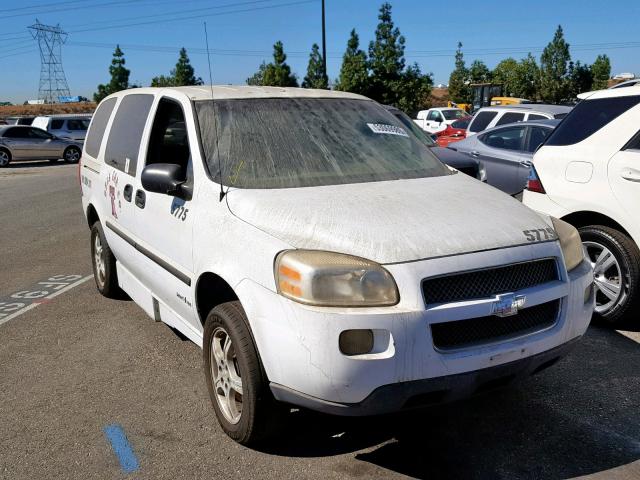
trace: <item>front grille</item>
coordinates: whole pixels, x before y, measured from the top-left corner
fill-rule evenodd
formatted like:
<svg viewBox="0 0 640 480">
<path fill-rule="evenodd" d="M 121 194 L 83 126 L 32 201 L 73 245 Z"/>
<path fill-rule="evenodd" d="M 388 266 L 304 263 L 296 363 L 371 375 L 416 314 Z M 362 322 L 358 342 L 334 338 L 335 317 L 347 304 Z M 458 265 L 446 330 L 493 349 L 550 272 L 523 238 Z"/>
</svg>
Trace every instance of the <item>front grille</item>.
<svg viewBox="0 0 640 480">
<path fill-rule="evenodd" d="M 494 268 L 465 272 L 439 277 L 430 278 L 423 281 L 422 286 L 425 302 L 429 304 L 460 301 L 491 297 L 502 293 L 515 292 L 522 289 L 553 281 L 558 279 L 558 272 L 554 258 L 502 266 Z"/>
<path fill-rule="evenodd" d="M 490 316 L 440 323 L 431 324 L 431 329 L 434 346 L 442 350 L 463 348 L 487 343 L 491 343 L 537 332 L 551 327 L 556 323 L 560 308 L 560 299 L 523 309 L 516 315 L 506 317 Z"/>
</svg>

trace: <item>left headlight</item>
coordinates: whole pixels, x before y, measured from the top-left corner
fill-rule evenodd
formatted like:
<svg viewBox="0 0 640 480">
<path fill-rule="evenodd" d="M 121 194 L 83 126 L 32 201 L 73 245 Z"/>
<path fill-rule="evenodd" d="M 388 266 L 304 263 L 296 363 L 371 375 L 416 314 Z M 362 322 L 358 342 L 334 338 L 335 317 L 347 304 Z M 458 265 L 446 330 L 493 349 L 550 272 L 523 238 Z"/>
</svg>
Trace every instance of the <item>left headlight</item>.
<svg viewBox="0 0 640 480">
<path fill-rule="evenodd" d="M 567 271 L 570 271 L 577 267 L 584 259 L 584 252 L 581 240 L 577 229 L 568 223 L 551 216 L 551 218 L 554 228 L 561 246 Z"/>
<path fill-rule="evenodd" d="M 399 297 L 396 284 L 390 273 L 377 263 L 354 256 L 332 252 L 309 250 L 290 250 L 278 254 L 275 263 L 275 278 L 277 287 L 280 294 L 295 301 L 309 305 L 351 307 L 378 306 L 390 306 L 398 303 Z"/>
</svg>

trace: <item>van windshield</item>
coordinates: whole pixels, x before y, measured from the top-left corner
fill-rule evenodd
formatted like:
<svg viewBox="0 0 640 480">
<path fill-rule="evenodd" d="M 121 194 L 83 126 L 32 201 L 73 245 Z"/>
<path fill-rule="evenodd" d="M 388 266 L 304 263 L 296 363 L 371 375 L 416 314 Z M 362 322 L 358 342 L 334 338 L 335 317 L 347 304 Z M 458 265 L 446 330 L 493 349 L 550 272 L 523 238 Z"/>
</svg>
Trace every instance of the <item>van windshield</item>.
<svg viewBox="0 0 640 480">
<path fill-rule="evenodd" d="M 218 181 L 222 169 L 222 183 L 227 186 L 259 189 L 304 187 L 418 178 L 447 175 L 451 172 L 394 116 L 377 103 L 367 100 L 332 98 L 254 98 L 246 99 L 196 101 L 196 109 L 203 148 L 210 174 Z"/>
</svg>

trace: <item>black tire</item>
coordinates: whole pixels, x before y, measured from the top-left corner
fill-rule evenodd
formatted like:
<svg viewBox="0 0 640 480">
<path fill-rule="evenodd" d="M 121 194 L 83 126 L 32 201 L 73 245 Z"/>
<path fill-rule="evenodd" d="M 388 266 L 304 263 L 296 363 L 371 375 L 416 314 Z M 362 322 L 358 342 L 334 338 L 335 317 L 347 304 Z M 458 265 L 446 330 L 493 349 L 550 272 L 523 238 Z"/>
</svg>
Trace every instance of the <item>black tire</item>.
<svg viewBox="0 0 640 480">
<path fill-rule="evenodd" d="M 10 151 L 4 148 L 0 148 L 0 168 L 4 168 L 8 166 L 11 162 L 12 158 Z"/>
<path fill-rule="evenodd" d="M 248 328 L 246 315 L 239 301 L 233 301 L 219 305 L 210 311 L 204 326 L 203 352 L 205 375 L 210 398 L 220 425 L 228 436 L 242 445 L 254 445 L 274 432 L 274 421 L 279 408 L 272 396 L 255 346 Z M 227 333 L 233 345 L 234 360 L 231 366 L 240 378 L 242 387 L 241 400 L 241 412 L 235 424 L 227 418 L 220 403 L 226 400 L 219 400 L 221 391 L 214 386 L 214 372 L 219 372 L 218 361 L 212 358 L 213 343 L 221 332 Z M 237 394 L 233 392 L 236 402 Z"/>
<path fill-rule="evenodd" d="M 579 228 L 581 238 L 588 250 L 590 245 L 596 244 L 607 248 L 612 254 L 619 266 L 620 273 L 619 278 L 620 294 L 613 304 L 605 310 L 595 313 L 595 316 L 611 326 L 620 326 L 634 321 L 637 323 L 638 309 L 640 305 L 640 251 L 632 239 L 625 234 L 615 229 L 600 225 L 592 225 Z M 596 290 L 596 299 L 603 294 Z"/>
<path fill-rule="evenodd" d="M 66 148 L 63 154 L 63 158 L 66 163 L 73 164 L 77 163 L 80 159 L 81 155 L 81 150 L 75 146 L 71 146 Z"/>
<path fill-rule="evenodd" d="M 105 238 L 103 230 L 99 221 L 96 221 L 91 228 L 91 257 L 95 283 L 98 290 L 102 295 L 108 298 L 118 299 L 123 298 L 123 293 L 118 284 L 116 263 L 116 259 L 109 247 Z M 101 272 L 96 256 L 96 238 L 99 238 L 102 251 L 102 260 L 104 267 L 104 272 Z"/>
</svg>

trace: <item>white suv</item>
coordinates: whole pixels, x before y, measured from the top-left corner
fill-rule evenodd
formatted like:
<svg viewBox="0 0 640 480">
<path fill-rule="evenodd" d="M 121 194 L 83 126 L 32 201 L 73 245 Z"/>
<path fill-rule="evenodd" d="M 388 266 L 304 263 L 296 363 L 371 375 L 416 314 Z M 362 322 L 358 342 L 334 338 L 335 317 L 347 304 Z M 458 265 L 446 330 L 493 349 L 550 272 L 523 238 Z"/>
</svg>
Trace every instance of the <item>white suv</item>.
<svg viewBox="0 0 640 480">
<path fill-rule="evenodd" d="M 206 377 L 214 410 L 225 432 L 243 444 L 259 439 L 283 402 L 342 415 L 367 415 L 449 401 L 520 379 L 548 367 L 568 351 L 586 329 L 593 310 L 592 269 L 584 257 L 577 230 L 561 221 L 540 215 L 510 197 L 466 175 L 449 171 L 394 115 L 377 103 L 359 95 L 322 90 L 219 86 L 128 90 L 107 97 L 98 107 L 85 142 L 81 168 L 82 203 L 91 231 L 91 248 L 96 285 L 102 294 L 115 297 L 122 288 L 150 317 L 168 324 L 202 347 Z"/>
<path fill-rule="evenodd" d="M 513 123 L 536 120 L 557 119 L 563 118 L 571 111 L 572 107 L 559 105 L 531 104 L 525 104 L 521 105 L 484 107 L 476 112 L 466 131 L 466 136 L 469 137 L 483 131 L 496 126 Z"/>
<path fill-rule="evenodd" d="M 620 324 L 628 320 L 635 320 L 637 325 L 640 303 L 640 189 L 640 85 L 627 88 L 598 91 L 581 95 L 582 100 L 554 131 L 534 157 L 534 168 L 523 198 L 524 203 L 534 209 L 563 219 L 578 228 L 595 271 L 596 299 L 596 313 L 611 324 Z"/>
<path fill-rule="evenodd" d="M 42 116 L 36 117 L 33 121 L 32 126 L 40 128 L 60 138 L 65 139 L 73 140 L 77 142 L 83 142 L 91 119 L 91 114 L 81 114 L 77 115 L 58 115 Z"/>
</svg>

